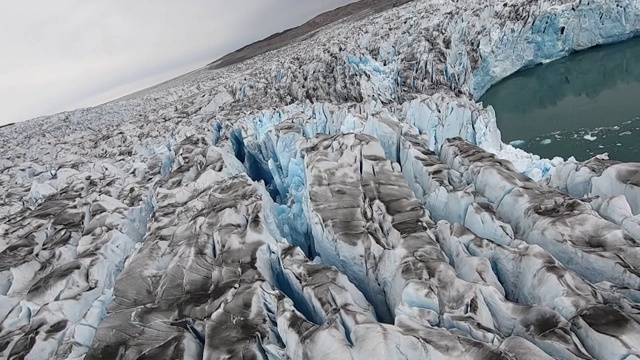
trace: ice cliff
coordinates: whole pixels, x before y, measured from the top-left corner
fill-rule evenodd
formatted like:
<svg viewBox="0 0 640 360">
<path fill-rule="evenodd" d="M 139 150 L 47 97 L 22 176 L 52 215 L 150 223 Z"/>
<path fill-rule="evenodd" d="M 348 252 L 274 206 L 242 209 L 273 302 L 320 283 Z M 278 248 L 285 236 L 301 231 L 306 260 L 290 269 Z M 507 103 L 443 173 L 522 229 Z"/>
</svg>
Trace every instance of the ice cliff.
<svg viewBox="0 0 640 360">
<path fill-rule="evenodd" d="M 205 68 L 108 104 L 28 121 L 0 129 L 0 357 L 11 359 L 426 359 L 640 359 L 640 164 L 617 163 L 600 156 L 585 162 L 542 159 L 502 143 L 493 110 L 474 101 L 490 86 L 515 71 L 592 46 L 628 39 L 640 31 L 640 0 L 458 1 L 420 0 L 356 18 L 346 18 L 282 48 L 222 69 Z"/>
</svg>

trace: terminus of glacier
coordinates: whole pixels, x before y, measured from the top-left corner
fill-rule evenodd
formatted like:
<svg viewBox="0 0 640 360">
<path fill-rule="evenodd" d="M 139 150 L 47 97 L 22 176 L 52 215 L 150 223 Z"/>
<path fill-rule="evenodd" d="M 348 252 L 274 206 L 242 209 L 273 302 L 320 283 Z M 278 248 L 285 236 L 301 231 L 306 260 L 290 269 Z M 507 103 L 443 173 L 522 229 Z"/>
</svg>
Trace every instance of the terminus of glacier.
<svg viewBox="0 0 640 360">
<path fill-rule="evenodd" d="M 542 160 L 501 144 L 493 113 L 470 101 L 495 82 L 519 68 L 565 55 L 571 51 L 634 36 L 640 26 L 638 1 L 452 3 L 421 0 L 359 21 L 335 24 L 310 39 L 222 71 L 227 82 L 211 80 L 202 71 L 125 101 L 1 130 L 8 159 L 2 160 L 3 206 L 0 281 L 0 355 L 10 358 L 242 358 L 537 358 L 570 358 L 632 359 L 638 357 L 638 165 L 618 164 L 598 158 L 584 163 Z M 241 114 L 256 107 L 274 106 L 277 110 Z M 202 87 L 218 89 L 201 98 Z M 70 131 L 76 125 L 86 132 Z"/>
</svg>

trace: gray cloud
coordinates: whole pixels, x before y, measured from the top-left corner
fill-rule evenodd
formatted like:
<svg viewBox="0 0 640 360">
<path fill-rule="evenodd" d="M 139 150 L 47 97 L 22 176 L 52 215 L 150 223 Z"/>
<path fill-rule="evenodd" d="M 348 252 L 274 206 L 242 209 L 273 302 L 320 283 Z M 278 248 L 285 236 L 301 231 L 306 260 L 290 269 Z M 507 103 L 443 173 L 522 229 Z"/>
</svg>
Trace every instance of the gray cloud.
<svg viewBox="0 0 640 360">
<path fill-rule="evenodd" d="M 350 0 L 237 0 L 233 1 L 175 0 L 55 0 L 8 0 L 0 2 L 0 120 L 1 124 L 105 102 L 200 67 L 233 50 L 274 33 L 300 24 L 320 13 L 354 1 Z"/>
</svg>

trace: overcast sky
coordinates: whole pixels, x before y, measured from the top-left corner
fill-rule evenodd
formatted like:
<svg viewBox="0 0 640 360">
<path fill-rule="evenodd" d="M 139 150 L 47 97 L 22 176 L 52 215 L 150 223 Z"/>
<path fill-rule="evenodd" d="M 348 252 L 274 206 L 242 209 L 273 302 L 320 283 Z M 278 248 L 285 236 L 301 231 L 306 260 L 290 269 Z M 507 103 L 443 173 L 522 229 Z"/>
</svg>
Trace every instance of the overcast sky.
<svg viewBox="0 0 640 360">
<path fill-rule="evenodd" d="M 103 103 L 198 68 L 242 46 L 288 28 L 299 25 L 321 13 L 355 0 L 93 0 L 0 0 L 0 124 L 17 121 Z"/>
</svg>

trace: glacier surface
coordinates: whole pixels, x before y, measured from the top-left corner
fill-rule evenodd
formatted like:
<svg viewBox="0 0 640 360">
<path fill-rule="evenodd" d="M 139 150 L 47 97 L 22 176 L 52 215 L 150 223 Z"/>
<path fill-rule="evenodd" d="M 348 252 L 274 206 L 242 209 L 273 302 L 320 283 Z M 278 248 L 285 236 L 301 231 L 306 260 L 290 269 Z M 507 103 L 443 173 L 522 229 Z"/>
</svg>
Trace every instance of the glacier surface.
<svg viewBox="0 0 640 360">
<path fill-rule="evenodd" d="M 0 358 L 17 359 L 555 359 L 640 359 L 640 164 L 618 163 L 600 155 L 585 162 L 559 158 L 544 159 L 502 143 L 493 110 L 475 101 L 488 87 L 517 70 L 564 56 L 580 49 L 632 38 L 640 32 L 640 0 L 457 1 L 415 0 L 390 9 L 336 22 L 284 47 L 222 69 L 205 68 L 113 102 L 0 128 Z"/>
</svg>

